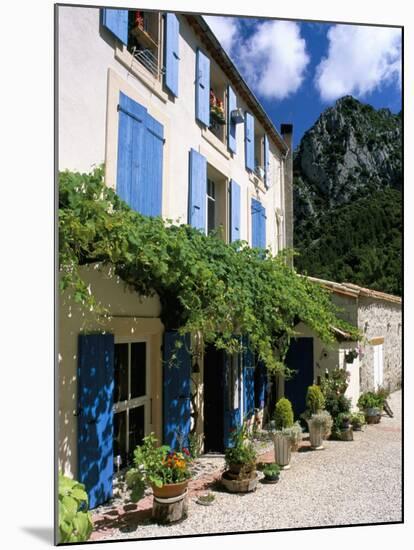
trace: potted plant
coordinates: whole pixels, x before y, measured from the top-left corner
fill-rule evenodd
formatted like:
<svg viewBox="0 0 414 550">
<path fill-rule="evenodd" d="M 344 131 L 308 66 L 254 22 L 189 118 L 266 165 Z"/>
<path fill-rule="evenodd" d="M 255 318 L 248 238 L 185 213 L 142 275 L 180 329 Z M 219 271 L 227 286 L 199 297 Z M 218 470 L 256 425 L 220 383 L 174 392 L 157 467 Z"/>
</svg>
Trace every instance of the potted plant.
<svg viewBox="0 0 414 550">
<path fill-rule="evenodd" d="M 344 441 L 353 441 L 353 432 L 351 422 L 351 413 L 347 413 L 343 412 L 338 415 L 337 420 L 337 425 L 340 431 L 340 439 Z"/>
<path fill-rule="evenodd" d="M 83 542 L 88 540 L 93 530 L 93 525 L 90 513 L 88 510 L 88 498 L 84 485 L 59 473 L 58 494 L 58 503 L 59 515 L 58 519 L 59 537 L 60 543 Z"/>
<path fill-rule="evenodd" d="M 296 421 L 290 428 L 286 428 L 284 431 L 285 433 L 289 433 L 290 440 L 291 444 L 291 452 L 297 452 L 300 446 L 300 444 L 302 440 L 302 435 L 303 431 L 299 421 Z"/>
<path fill-rule="evenodd" d="M 363 413 L 352 413 L 350 419 L 352 427 L 354 431 L 361 431 L 363 426 L 366 424 L 365 419 L 365 417 Z"/>
<path fill-rule="evenodd" d="M 325 405 L 325 400 L 321 388 L 317 385 L 312 385 L 308 387 L 306 398 L 306 405 L 307 421 L 309 430 L 309 434 L 312 450 L 323 450 L 322 440 L 327 437 L 327 433 L 330 431 L 329 420 L 330 415 L 326 411 L 322 412 Z"/>
<path fill-rule="evenodd" d="M 275 483 L 279 480 L 280 474 L 280 468 L 278 464 L 274 463 L 269 463 L 264 466 L 263 470 L 262 470 L 264 475 L 263 482 L 266 483 Z"/>
<path fill-rule="evenodd" d="M 317 414 L 312 414 L 311 418 L 308 419 L 309 433 L 311 449 L 314 450 L 323 450 L 323 438 L 326 428 L 326 414 L 316 413 Z"/>
<path fill-rule="evenodd" d="M 346 363 L 350 364 L 353 363 L 354 359 L 356 359 L 357 358 L 359 354 L 359 350 L 357 349 L 352 349 L 345 353 L 345 359 Z"/>
<path fill-rule="evenodd" d="M 370 424 L 378 423 L 380 418 L 381 412 L 381 399 L 373 392 L 369 391 L 361 394 L 358 400 L 358 408 L 364 412 L 367 423 Z"/>
<path fill-rule="evenodd" d="M 127 486 L 131 491 L 131 501 L 136 502 L 143 496 L 146 487 L 152 487 L 153 493 L 155 497 L 166 498 L 170 498 L 178 496 L 185 493 L 191 475 L 188 468 L 189 452 L 186 448 L 179 452 L 171 450 L 169 446 L 157 446 L 157 440 L 152 432 L 151 434 L 143 438 L 143 444 L 135 449 L 133 462 L 135 466 L 127 472 L 126 479 Z"/>
<path fill-rule="evenodd" d="M 222 475 L 222 484 L 231 492 L 248 492 L 256 489 L 257 483 L 256 460 L 257 455 L 249 434 L 246 421 L 240 427 L 234 430 L 231 435 L 231 445 L 225 449 L 225 461 L 227 469 Z"/>
<path fill-rule="evenodd" d="M 286 469 L 290 468 L 291 450 L 291 437 L 292 435 L 290 429 L 292 428 L 294 419 L 291 402 L 287 398 L 281 397 L 277 403 L 275 408 L 274 417 L 275 426 L 276 430 L 273 432 L 273 436 L 275 457 L 275 461 L 282 469 Z"/>
<path fill-rule="evenodd" d="M 333 419 L 329 412 L 326 410 L 322 410 L 319 414 L 323 416 L 325 418 L 325 422 L 323 426 L 322 435 L 322 439 L 324 440 L 328 440 L 331 435 L 333 423 Z"/>
</svg>

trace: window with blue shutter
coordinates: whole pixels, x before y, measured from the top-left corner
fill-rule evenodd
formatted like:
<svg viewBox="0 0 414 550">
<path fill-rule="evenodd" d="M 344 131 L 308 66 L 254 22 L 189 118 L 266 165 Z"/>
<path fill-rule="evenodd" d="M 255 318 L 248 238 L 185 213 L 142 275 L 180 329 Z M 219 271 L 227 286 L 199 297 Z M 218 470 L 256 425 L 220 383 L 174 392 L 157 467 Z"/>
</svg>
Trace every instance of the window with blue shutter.
<svg viewBox="0 0 414 550">
<path fill-rule="evenodd" d="M 252 237 L 252 247 L 266 248 L 266 213 L 265 209 L 259 201 L 255 199 L 252 199 L 251 204 Z"/>
<path fill-rule="evenodd" d="M 162 211 L 163 145 L 164 147 L 163 126 L 151 116 L 144 107 L 121 92 L 118 109 L 119 113 L 117 174 L 117 183 L 116 190 L 118 195 L 134 210 L 148 216 L 160 216 Z"/>
<path fill-rule="evenodd" d="M 128 10 L 116 9 L 112 9 L 102 8 L 102 25 L 106 28 L 124 44 L 127 45 L 128 41 Z"/>
<path fill-rule="evenodd" d="M 207 127 L 210 125 L 210 60 L 199 48 L 196 53 L 196 76 L 195 80 L 196 90 L 196 118 Z"/>
<path fill-rule="evenodd" d="M 270 184 L 270 169 L 269 171 L 270 163 L 270 158 L 269 141 L 267 135 L 265 135 L 264 138 L 264 181 L 266 188 L 268 188 Z"/>
<path fill-rule="evenodd" d="M 94 508 L 112 498 L 113 457 L 113 399 L 114 377 L 114 336 L 110 334 L 92 334 L 90 335 L 79 335 L 78 344 L 78 363 L 77 394 L 78 410 L 77 414 L 78 452 L 78 470 L 77 477 L 85 486 L 89 499 L 89 507 Z"/>
<path fill-rule="evenodd" d="M 205 232 L 206 230 L 206 199 L 207 177 L 207 162 L 205 157 L 193 149 L 191 149 L 189 159 L 189 191 L 188 214 L 188 224 Z"/>
<path fill-rule="evenodd" d="M 169 445 L 172 449 L 177 449 L 181 446 L 188 447 L 188 436 L 190 431 L 191 421 L 190 383 L 191 367 L 190 342 L 190 335 L 180 336 L 177 331 L 166 331 L 164 336 L 163 357 L 163 436 L 164 444 Z M 177 342 L 182 345 L 178 349 L 176 346 Z"/>
<path fill-rule="evenodd" d="M 231 86 L 228 86 L 228 92 L 227 90 L 228 99 L 227 120 L 228 144 L 228 148 L 234 153 L 236 153 L 236 129 L 237 125 L 232 119 L 231 114 L 237 107 L 237 102 L 236 95 L 234 91 Z"/>
<path fill-rule="evenodd" d="M 263 362 L 259 361 L 256 367 L 255 372 L 254 386 L 255 400 L 255 407 L 260 409 L 264 409 L 266 397 L 267 375 L 267 370 Z"/>
<path fill-rule="evenodd" d="M 254 118 L 249 112 L 245 112 L 245 165 L 248 170 L 254 171 L 255 167 L 255 158 L 254 151 L 255 147 L 254 140 Z"/>
<path fill-rule="evenodd" d="M 231 179 L 230 184 L 230 210 L 231 214 L 230 225 L 230 242 L 240 240 L 240 218 L 241 206 L 240 187 L 238 183 Z"/>
<path fill-rule="evenodd" d="M 166 88 L 176 97 L 178 97 L 178 87 L 179 65 L 179 21 L 176 15 L 168 12 L 165 16 L 165 70 L 164 83 Z"/>
</svg>

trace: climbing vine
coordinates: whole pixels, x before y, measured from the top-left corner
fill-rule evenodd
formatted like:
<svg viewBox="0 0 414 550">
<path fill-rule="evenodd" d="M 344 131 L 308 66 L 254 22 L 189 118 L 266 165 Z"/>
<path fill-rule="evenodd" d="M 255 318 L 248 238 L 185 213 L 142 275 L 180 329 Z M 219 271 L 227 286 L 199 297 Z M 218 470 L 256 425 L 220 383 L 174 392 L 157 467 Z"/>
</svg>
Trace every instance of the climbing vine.
<svg viewBox="0 0 414 550">
<path fill-rule="evenodd" d="M 75 302 L 100 314 L 108 313 L 100 310 L 93 294 L 81 276 L 80 266 L 93 263 L 112 266 L 116 274 L 138 293 L 145 296 L 158 295 L 162 306 L 161 317 L 166 329 L 178 329 L 181 333 L 198 332 L 202 334 L 204 343 L 214 343 L 217 348 L 232 352 L 240 350 L 239 334 L 248 335 L 252 349 L 271 372 L 287 372 L 283 362 L 290 336 L 294 335 L 294 327 L 300 319 L 315 330 L 322 340 L 328 343 L 333 341 L 333 325 L 358 336 L 356 329 L 337 318 L 337 311 L 328 293 L 319 286 L 300 276 L 286 263 L 286 253 L 273 257 L 269 251 L 251 248 L 243 241 L 226 244 L 216 235 L 207 236 L 186 224 L 174 224 L 172 220 L 146 217 L 132 210 L 105 184 L 103 168 L 98 166 L 89 174 L 62 172 L 59 177 L 59 238 L 60 290 L 70 292 Z"/>
</svg>

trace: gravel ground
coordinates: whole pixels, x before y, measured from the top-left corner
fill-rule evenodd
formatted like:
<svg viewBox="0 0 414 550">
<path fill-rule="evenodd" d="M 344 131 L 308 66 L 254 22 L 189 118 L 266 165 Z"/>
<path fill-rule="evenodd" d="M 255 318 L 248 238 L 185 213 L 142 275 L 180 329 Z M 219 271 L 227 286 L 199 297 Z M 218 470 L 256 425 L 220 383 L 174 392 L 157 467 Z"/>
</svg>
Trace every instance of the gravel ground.
<svg viewBox="0 0 414 550">
<path fill-rule="evenodd" d="M 214 490 L 216 498 L 212 506 L 204 507 L 197 504 L 194 497 L 190 497 L 188 518 L 179 524 L 168 526 L 157 526 L 148 518 L 129 529 L 115 529 L 104 539 L 160 537 L 193 534 L 236 532 L 367 523 L 397 522 L 402 520 L 401 467 L 401 391 L 392 394 L 389 400 L 395 418 L 383 417 L 380 424 L 367 426 L 364 432 L 354 432 L 354 442 L 327 441 L 323 451 L 310 451 L 305 447 L 302 452 L 292 453 L 291 469 L 281 472 L 280 481 L 274 485 L 265 485 L 259 482 L 256 492 L 240 495 L 227 493 L 219 488 Z"/>
</svg>

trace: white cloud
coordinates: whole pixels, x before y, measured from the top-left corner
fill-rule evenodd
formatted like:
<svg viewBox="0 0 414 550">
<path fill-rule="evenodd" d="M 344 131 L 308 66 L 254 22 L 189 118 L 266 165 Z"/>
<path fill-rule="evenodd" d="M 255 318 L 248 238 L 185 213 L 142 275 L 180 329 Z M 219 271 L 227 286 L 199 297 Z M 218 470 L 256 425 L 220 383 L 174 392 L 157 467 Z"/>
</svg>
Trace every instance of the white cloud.
<svg viewBox="0 0 414 550">
<path fill-rule="evenodd" d="M 220 42 L 222 46 L 230 56 L 231 55 L 231 51 L 235 44 L 239 32 L 239 28 L 237 19 L 233 17 L 211 16 L 204 16 L 204 18 Z"/>
<path fill-rule="evenodd" d="M 303 81 L 305 74 L 305 70 L 309 62 L 309 57 L 306 50 L 306 42 L 300 35 L 300 26 L 294 22 L 282 21 L 267 21 L 258 23 L 247 38 L 243 36 L 240 23 L 236 18 L 230 18 L 209 16 L 205 19 L 229 55 L 233 58 L 241 73 L 256 93 L 268 99 L 277 99 L 281 100 L 298 90 Z"/>
<path fill-rule="evenodd" d="M 367 95 L 385 83 L 395 82 L 401 87 L 401 30 L 392 28 L 343 25 L 335 25 L 329 29 L 328 34 L 329 46 L 327 58 L 323 58 L 316 69 L 315 85 L 319 92 L 322 100 L 331 101 L 345 95 L 350 94 L 360 97 Z"/>
</svg>

